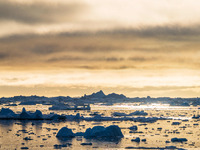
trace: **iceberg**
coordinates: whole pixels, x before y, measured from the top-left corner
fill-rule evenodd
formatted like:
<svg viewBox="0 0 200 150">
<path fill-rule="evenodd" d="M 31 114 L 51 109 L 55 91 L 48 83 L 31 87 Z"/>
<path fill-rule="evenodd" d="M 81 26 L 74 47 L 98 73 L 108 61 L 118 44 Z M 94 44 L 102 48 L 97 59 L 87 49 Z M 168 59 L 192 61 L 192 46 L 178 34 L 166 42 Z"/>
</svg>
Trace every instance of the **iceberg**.
<svg viewBox="0 0 200 150">
<path fill-rule="evenodd" d="M 56 136 L 56 137 L 60 138 L 59 137 L 71 138 L 75 137 L 75 135 L 72 131 L 72 129 L 68 129 L 67 127 L 64 127 L 60 129 Z"/>
<path fill-rule="evenodd" d="M 134 125 L 134 126 L 129 127 L 129 129 L 133 131 L 137 131 L 138 129 L 138 127 Z"/>
<path fill-rule="evenodd" d="M 86 138 L 120 138 L 124 137 L 122 133 L 120 128 L 116 125 L 112 125 L 107 127 L 106 128 L 102 126 L 96 126 L 91 129 L 92 128 L 88 128 L 85 133 L 84 136 Z"/>
<path fill-rule="evenodd" d="M 39 110 L 35 110 L 37 111 L 33 114 L 33 118 L 36 119 L 43 119 L 43 116 L 41 111 Z"/>
<path fill-rule="evenodd" d="M 143 111 L 136 111 L 134 112 L 129 114 L 130 116 L 134 115 L 143 116 L 147 116 L 149 114 Z"/>
<path fill-rule="evenodd" d="M 31 118 L 30 113 L 29 115 L 24 107 L 23 108 L 21 114 L 19 116 L 20 119 L 30 119 Z"/>
<path fill-rule="evenodd" d="M 2 108 L 0 112 L 0 118 L 12 118 L 16 116 L 16 115 L 11 109 L 7 108 Z"/>
<path fill-rule="evenodd" d="M 84 136 L 84 138 L 89 139 L 120 139 L 124 137 L 122 133 L 120 128 L 116 125 L 112 125 L 107 127 L 106 128 L 102 126 L 96 126 L 91 129 L 91 128 L 86 129 L 85 133 L 81 132 L 73 133 L 72 130 L 66 127 L 61 128 L 57 134 L 56 137 L 59 138 L 72 138 L 76 136 Z"/>
<path fill-rule="evenodd" d="M 134 112 L 129 114 L 117 112 L 115 112 L 111 115 L 115 116 L 119 116 L 120 117 L 125 116 L 123 117 L 130 116 L 135 116 L 133 115 L 138 116 L 146 116 L 149 114 L 143 111 L 136 111 Z"/>
<path fill-rule="evenodd" d="M 139 143 L 140 142 L 140 138 L 139 137 L 135 137 L 137 138 L 131 140 L 132 142 L 136 142 Z"/>
<path fill-rule="evenodd" d="M 185 142 L 189 141 L 185 138 L 173 138 L 172 137 L 171 142 L 182 142 L 180 143 Z"/>
</svg>

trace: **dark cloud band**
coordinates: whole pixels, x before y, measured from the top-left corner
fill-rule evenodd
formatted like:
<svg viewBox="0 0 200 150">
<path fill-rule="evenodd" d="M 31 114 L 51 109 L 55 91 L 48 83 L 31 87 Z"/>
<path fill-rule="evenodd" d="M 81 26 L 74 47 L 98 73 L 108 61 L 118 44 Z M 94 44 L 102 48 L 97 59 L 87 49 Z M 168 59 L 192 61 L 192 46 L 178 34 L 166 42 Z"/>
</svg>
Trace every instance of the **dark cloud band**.
<svg viewBox="0 0 200 150">
<path fill-rule="evenodd" d="M 31 3 L 21 3 L 17 2 L 0 0 L 0 21 L 12 21 L 19 22 L 27 24 L 40 24 L 53 23 L 64 22 L 68 22 L 72 20 L 75 20 L 76 17 L 85 11 L 87 7 L 86 4 L 80 3 L 71 2 L 65 3 L 55 3 L 39 2 L 39 1 Z"/>
</svg>

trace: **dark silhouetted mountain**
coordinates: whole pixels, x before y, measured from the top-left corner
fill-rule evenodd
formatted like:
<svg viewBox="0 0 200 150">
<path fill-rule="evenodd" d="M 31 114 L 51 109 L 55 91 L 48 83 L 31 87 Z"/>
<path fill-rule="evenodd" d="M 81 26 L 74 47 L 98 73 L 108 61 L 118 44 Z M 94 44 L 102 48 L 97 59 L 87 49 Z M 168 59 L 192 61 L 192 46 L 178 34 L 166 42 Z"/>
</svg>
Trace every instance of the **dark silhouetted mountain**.
<svg viewBox="0 0 200 150">
<path fill-rule="evenodd" d="M 102 90 L 99 91 L 95 93 L 90 94 L 92 95 L 84 95 L 84 98 L 105 98 L 106 96 Z"/>
<path fill-rule="evenodd" d="M 127 97 L 122 94 L 110 93 L 112 94 L 105 95 L 103 91 L 101 90 L 95 93 L 90 94 L 92 95 L 85 95 L 81 98 L 85 99 L 87 98 L 91 99 L 89 98 L 102 99 L 100 98 L 109 99 L 124 99 Z"/>
<path fill-rule="evenodd" d="M 106 98 L 115 99 L 123 99 L 128 98 L 124 95 L 122 94 L 110 93 L 112 94 L 108 94 L 106 97 Z"/>
</svg>

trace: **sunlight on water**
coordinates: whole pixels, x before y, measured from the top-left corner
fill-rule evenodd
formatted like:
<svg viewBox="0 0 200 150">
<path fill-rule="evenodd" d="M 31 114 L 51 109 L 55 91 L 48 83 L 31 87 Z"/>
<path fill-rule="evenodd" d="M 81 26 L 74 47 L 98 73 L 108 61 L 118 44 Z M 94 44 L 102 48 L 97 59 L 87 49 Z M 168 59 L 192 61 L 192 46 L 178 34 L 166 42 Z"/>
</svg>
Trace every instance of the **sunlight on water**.
<svg viewBox="0 0 200 150">
<path fill-rule="evenodd" d="M 139 147 L 156 147 L 175 146 L 181 148 L 194 149 L 200 146 L 199 138 L 200 134 L 198 120 L 191 119 L 193 115 L 199 113 L 198 107 L 169 106 L 165 104 L 140 105 L 128 104 L 117 104 L 106 106 L 99 104 L 91 105 L 92 108 L 91 111 L 49 111 L 48 109 L 51 105 L 27 105 L 29 106 L 18 105 L 17 107 L 11 106 L 7 106 L 16 112 L 21 112 L 21 110 L 24 106 L 29 111 L 34 111 L 37 109 L 41 110 L 44 114 L 48 114 L 52 112 L 59 114 L 74 114 L 79 113 L 84 116 L 88 116 L 97 112 L 103 116 L 112 116 L 114 112 L 126 113 L 127 114 L 131 113 L 137 110 L 143 110 L 149 114 L 144 117 L 158 117 L 169 118 L 169 120 L 159 120 L 153 123 L 144 123 L 129 121 L 104 121 L 100 122 L 90 121 L 91 122 L 85 121 L 76 122 L 74 121 L 66 121 L 62 122 L 54 121 L 29 121 L 7 120 L 0 120 L 0 149 L 19 149 L 22 147 L 29 147 L 29 149 L 37 150 L 38 148 L 49 149 L 55 149 L 54 144 L 62 144 L 71 143 L 70 149 L 83 149 L 83 150 L 96 148 L 97 149 L 124 149 L 128 146 Z M 107 126 L 112 125 L 118 125 L 121 129 L 124 136 L 120 141 L 114 142 L 103 141 L 95 140 L 90 140 L 80 137 L 76 137 L 70 140 L 64 141 L 57 139 L 55 136 L 60 128 L 66 126 L 71 129 L 73 129 L 73 132 L 84 132 L 87 128 L 96 126 L 97 125 Z M 188 143 L 165 143 L 175 137 L 184 137 L 188 139 Z M 142 139 L 146 139 L 146 142 L 131 142 L 131 139 L 137 138 L 135 137 L 139 137 Z M 133 126 L 135 124 L 138 128 L 137 132 L 130 132 L 129 127 Z M 85 146 L 79 145 L 84 142 L 92 142 L 92 146 Z M 24 141 L 24 137 L 31 137 L 33 140 Z M 173 122 L 180 122 L 180 125 L 173 125 L 172 126 Z M 195 142 L 195 144 L 191 143 Z M 65 149 L 64 147 L 61 149 Z"/>
</svg>

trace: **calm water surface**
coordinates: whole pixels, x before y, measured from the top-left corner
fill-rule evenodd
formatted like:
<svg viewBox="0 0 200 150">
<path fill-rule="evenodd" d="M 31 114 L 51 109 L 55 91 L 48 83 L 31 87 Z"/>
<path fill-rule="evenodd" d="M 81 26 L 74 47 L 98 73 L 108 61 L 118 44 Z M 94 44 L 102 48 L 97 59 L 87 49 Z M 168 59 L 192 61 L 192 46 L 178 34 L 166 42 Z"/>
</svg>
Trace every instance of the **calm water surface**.
<svg viewBox="0 0 200 150">
<path fill-rule="evenodd" d="M 120 149 L 124 149 L 129 146 L 136 147 L 156 147 L 175 146 L 180 148 L 193 149 L 200 149 L 200 141 L 199 139 L 200 135 L 199 124 L 199 120 L 195 120 L 191 118 L 194 115 L 199 113 L 198 107 L 176 107 L 165 105 L 152 105 L 136 106 L 132 104 L 117 104 L 112 106 L 93 105 L 91 111 L 53 111 L 59 114 L 74 114 L 79 113 L 84 116 L 89 116 L 89 114 L 94 112 L 98 112 L 103 115 L 107 116 L 111 116 L 112 112 L 117 112 L 130 113 L 136 110 L 143 110 L 148 113 L 148 116 L 158 117 L 162 116 L 167 118 L 180 119 L 178 120 L 160 120 L 154 123 L 149 123 L 145 124 L 137 122 L 129 121 L 123 121 L 115 122 L 111 121 L 97 122 L 88 122 L 84 121 L 78 122 L 73 122 L 69 121 L 63 122 L 41 121 L 34 121 L 0 120 L 0 149 L 21 149 L 21 147 L 27 147 L 34 150 L 41 149 L 55 149 L 54 144 L 65 144 L 69 143 L 73 144 L 69 147 L 62 147 L 62 149 Z M 124 136 L 120 141 L 108 141 L 92 140 L 88 140 L 82 137 L 76 137 L 72 139 L 67 139 L 60 140 L 55 137 L 59 129 L 65 126 L 72 129 L 74 133 L 77 132 L 85 132 L 86 129 L 97 125 L 107 126 L 114 125 L 118 125 L 121 129 Z M 37 106 L 25 106 L 28 111 L 34 111 L 37 109 L 41 110 L 45 114 L 52 112 L 47 109 L 51 106 L 35 105 Z M 173 137 L 186 138 L 189 140 L 185 143 L 166 143 L 166 141 L 170 141 Z M 127 128 L 133 125 L 137 125 L 139 133 L 128 133 L 131 131 Z M 137 143 L 130 140 L 140 136 L 140 139 L 146 139 L 146 142 Z M 16 112 L 21 112 L 22 106 L 10 106 L 11 109 Z M 83 146 L 80 144 L 84 142 L 92 142 L 92 146 Z M 174 121 L 182 123 L 179 125 L 171 125 Z M 29 137 L 34 140 L 24 140 L 25 137 Z M 161 127 L 161 130 L 157 129 Z"/>
</svg>

